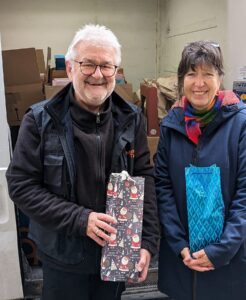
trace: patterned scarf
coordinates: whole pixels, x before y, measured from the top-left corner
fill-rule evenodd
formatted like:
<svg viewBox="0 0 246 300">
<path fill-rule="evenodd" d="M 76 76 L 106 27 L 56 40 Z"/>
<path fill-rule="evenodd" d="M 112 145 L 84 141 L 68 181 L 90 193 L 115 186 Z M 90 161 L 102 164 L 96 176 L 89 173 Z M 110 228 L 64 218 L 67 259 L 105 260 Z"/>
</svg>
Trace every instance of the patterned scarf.
<svg viewBox="0 0 246 300">
<path fill-rule="evenodd" d="M 184 114 L 185 126 L 188 137 L 193 143 L 197 145 L 201 134 L 201 127 L 204 127 L 212 121 L 220 108 L 221 108 L 223 97 L 222 98 L 220 94 L 213 99 L 213 100 L 205 110 L 199 110 L 199 111 L 192 107 L 187 98 L 182 99 L 184 102 Z"/>
</svg>

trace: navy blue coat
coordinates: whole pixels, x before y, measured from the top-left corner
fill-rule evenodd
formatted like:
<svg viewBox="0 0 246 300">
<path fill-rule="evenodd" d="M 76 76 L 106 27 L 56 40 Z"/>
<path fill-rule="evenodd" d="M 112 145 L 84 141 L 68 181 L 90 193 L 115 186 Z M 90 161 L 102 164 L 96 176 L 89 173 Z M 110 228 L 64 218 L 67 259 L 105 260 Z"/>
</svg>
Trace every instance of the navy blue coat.
<svg viewBox="0 0 246 300">
<path fill-rule="evenodd" d="M 242 102 L 222 107 L 212 122 L 206 126 L 197 146 L 188 139 L 185 129 L 183 109 L 179 107 L 173 108 L 162 122 L 161 127 L 161 135 L 157 153 L 156 172 L 156 186 L 159 214 L 162 232 L 159 260 L 159 275 L 158 286 L 161 291 L 166 293 L 176 300 L 235 300 L 246 300 L 246 295 L 246 106 Z M 189 247 L 185 184 L 185 169 L 191 164 L 198 166 L 210 166 L 215 163 L 220 168 L 222 192 L 225 208 L 225 221 L 221 241 L 208 245 L 204 249 L 208 257 L 215 267 L 215 270 L 206 272 L 195 272 L 184 265 L 180 253 L 184 247 Z"/>
</svg>

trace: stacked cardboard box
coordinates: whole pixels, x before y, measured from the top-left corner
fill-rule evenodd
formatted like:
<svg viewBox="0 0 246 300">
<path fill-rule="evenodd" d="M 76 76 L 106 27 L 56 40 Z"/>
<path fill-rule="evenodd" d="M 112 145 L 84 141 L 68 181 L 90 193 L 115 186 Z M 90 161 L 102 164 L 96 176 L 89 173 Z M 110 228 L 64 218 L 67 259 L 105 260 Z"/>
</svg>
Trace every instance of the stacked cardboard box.
<svg viewBox="0 0 246 300">
<path fill-rule="evenodd" d="M 67 76 L 66 70 L 56 70 L 55 68 L 51 68 L 49 74 L 49 81 L 45 84 L 44 89 L 46 98 L 49 99 L 56 95 L 67 83 L 68 85 L 69 80 Z"/>
<path fill-rule="evenodd" d="M 126 84 L 116 84 L 115 89 L 114 91 L 122 98 L 126 101 L 133 102 L 133 91 L 132 84 L 128 83 L 124 83 Z"/>
<path fill-rule="evenodd" d="M 6 104 L 7 112 L 7 118 L 9 125 L 14 126 L 20 125 L 20 123 L 28 107 L 33 104 L 44 99 L 43 88 L 37 61 L 37 58 L 35 48 L 25 48 L 27 49 L 6 50 L 2 52 L 3 60 L 4 81 L 5 87 Z"/>
</svg>

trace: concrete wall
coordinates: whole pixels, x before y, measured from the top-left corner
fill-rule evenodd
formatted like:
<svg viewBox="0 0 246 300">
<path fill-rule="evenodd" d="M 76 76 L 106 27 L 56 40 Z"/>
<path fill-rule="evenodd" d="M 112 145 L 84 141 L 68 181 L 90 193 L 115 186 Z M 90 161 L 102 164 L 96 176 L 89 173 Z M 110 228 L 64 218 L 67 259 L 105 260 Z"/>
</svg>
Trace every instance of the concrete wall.
<svg viewBox="0 0 246 300">
<path fill-rule="evenodd" d="M 175 73 L 180 59 L 181 52 L 185 44 L 191 41 L 205 39 L 218 41 L 221 46 L 224 55 L 226 75 L 224 81 L 225 87 L 231 88 L 233 80 L 237 79 L 240 67 L 246 65 L 246 55 L 244 55 L 245 36 L 244 29 L 244 16 L 246 9 L 246 0 L 126 0 L 122 1 L 116 0 L 75 0 L 71 1 L 63 0 L 45 0 L 41 1 L 27 0 L 0 0 L 0 29 L 2 36 L 2 49 L 10 49 L 26 47 L 43 48 L 46 54 L 47 45 L 52 47 L 52 57 L 56 54 L 64 54 L 76 30 L 86 23 L 95 23 L 104 24 L 112 29 L 118 37 L 122 45 L 123 58 L 122 65 L 125 71 L 126 79 L 133 84 L 135 90 L 139 88 L 139 83 L 145 78 L 154 78 Z"/>
<path fill-rule="evenodd" d="M 175 73 L 177 69 L 183 47 L 189 42 L 204 39 L 217 41 L 220 45 L 223 52 L 226 64 L 225 65 L 226 72 L 228 68 L 227 57 L 227 46 L 228 44 L 226 39 L 227 23 L 227 1 L 223 0 L 184 0 L 165 0 L 161 2 L 161 19 L 160 26 L 161 36 L 160 55 L 159 60 L 160 64 L 159 75 L 163 76 Z"/>
<path fill-rule="evenodd" d="M 75 0 L 71 1 L 63 0 L 44 0 L 40 1 L 28 0 L 0 0 L 0 31 L 2 35 L 2 45 L 3 49 L 10 49 L 30 47 L 41 48 L 46 51 L 48 45 L 52 48 L 52 57 L 55 54 L 64 54 L 76 30 L 86 23 L 96 23 L 103 24 L 111 28 L 118 37 L 122 46 L 123 57 L 122 66 L 124 67 L 126 79 L 134 84 L 136 90 L 144 77 L 155 78 L 157 70 L 156 54 L 157 48 L 156 49 L 157 5 L 160 0 L 126 0 L 122 1 L 114 0 Z"/>
<path fill-rule="evenodd" d="M 245 51 L 246 43 L 245 20 L 246 8 L 246 0 L 227 0 L 228 6 L 228 18 L 226 35 L 227 47 L 227 66 L 228 64 L 227 72 L 228 84 L 230 88 L 233 81 L 240 79 L 240 70 L 243 66 L 246 70 L 246 55 Z M 246 74 L 244 74 L 244 79 L 245 78 Z"/>
</svg>

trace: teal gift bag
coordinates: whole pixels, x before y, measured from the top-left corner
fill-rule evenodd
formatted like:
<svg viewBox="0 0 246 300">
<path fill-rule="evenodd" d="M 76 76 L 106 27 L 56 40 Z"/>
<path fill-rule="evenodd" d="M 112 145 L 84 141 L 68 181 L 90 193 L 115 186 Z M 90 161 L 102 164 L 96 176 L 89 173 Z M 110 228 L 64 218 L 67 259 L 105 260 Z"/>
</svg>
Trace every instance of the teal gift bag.
<svg viewBox="0 0 246 300">
<path fill-rule="evenodd" d="M 191 165 L 185 168 L 186 188 L 187 207 L 188 217 L 189 237 L 190 249 L 191 253 L 195 252 L 203 248 L 209 244 L 219 241 L 222 233 L 224 221 L 224 204 L 221 191 L 220 168 L 215 165 L 208 167 L 198 167 Z"/>
</svg>

